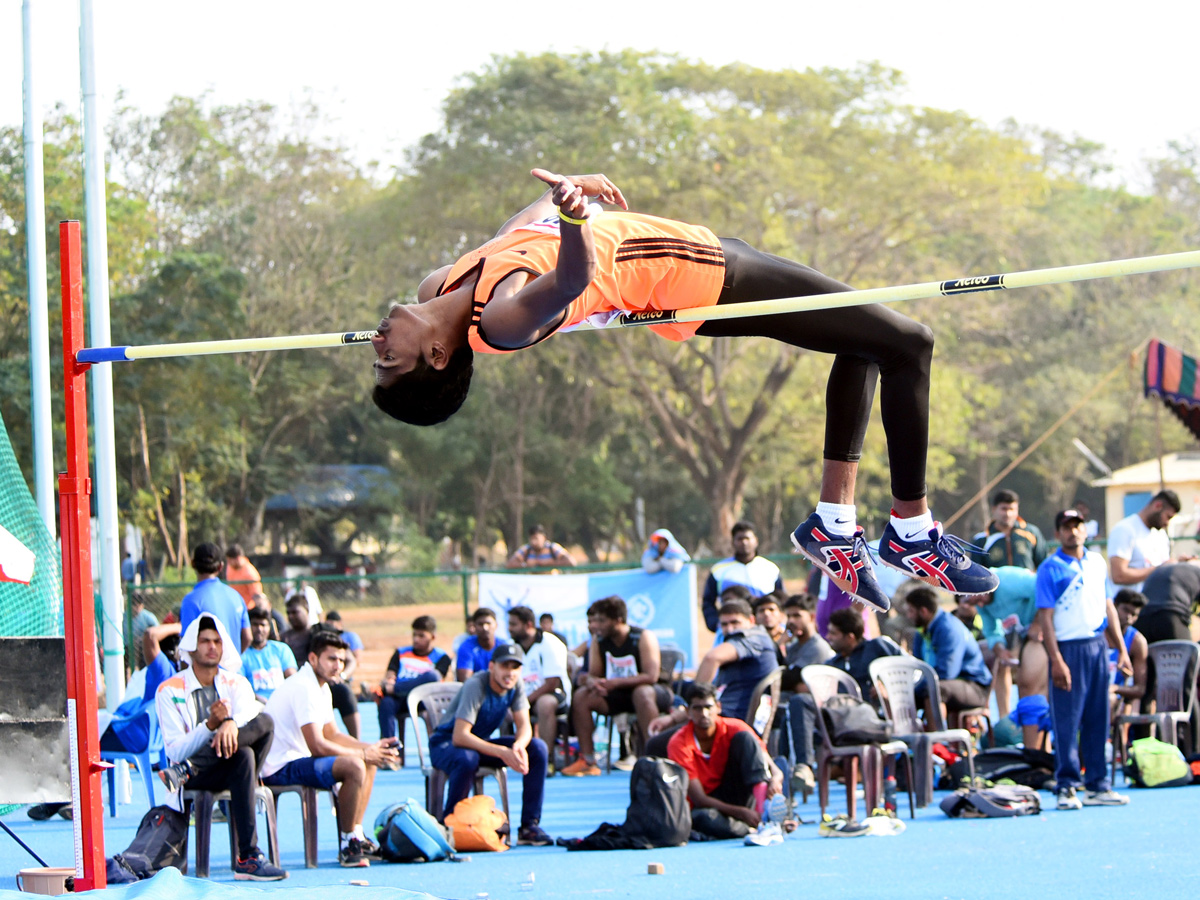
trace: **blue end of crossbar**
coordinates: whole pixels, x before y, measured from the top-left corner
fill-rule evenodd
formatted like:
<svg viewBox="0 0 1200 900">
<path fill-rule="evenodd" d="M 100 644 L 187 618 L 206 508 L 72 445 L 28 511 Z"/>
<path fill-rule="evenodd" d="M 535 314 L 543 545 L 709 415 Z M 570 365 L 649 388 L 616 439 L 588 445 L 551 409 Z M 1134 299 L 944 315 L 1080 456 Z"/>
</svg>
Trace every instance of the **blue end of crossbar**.
<svg viewBox="0 0 1200 900">
<path fill-rule="evenodd" d="M 77 355 L 77 363 L 98 363 L 128 361 L 126 354 L 127 346 L 86 348 L 79 351 Z"/>
</svg>

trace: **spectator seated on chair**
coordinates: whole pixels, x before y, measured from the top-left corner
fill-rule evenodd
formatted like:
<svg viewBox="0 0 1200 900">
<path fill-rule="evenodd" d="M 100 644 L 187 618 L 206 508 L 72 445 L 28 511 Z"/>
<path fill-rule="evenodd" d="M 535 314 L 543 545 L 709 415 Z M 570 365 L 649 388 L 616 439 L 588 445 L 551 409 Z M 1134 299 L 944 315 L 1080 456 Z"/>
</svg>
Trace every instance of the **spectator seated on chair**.
<svg viewBox="0 0 1200 900">
<path fill-rule="evenodd" d="M 764 629 L 770 637 L 776 648 L 776 663 L 781 666 L 786 664 L 786 648 L 792 639 L 787 630 L 787 620 L 782 608 L 782 594 L 769 593 L 752 601 L 753 614 L 756 625 Z"/>
<path fill-rule="evenodd" d="M 256 607 L 249 612 L 251 627 L 251 644 L 242 655 L 242 673 L 252 685 L 256 698 L 265 704 L 273 692 L 281 686 L 284 680 L 297 672 L 297 660 L 288 644 L 268 639 L 273 625 L 269 610 Z"/>
<path fill-rule="evenodd" d="M 1112 601 L 1124 639 L 1124 645 L 1133 669 L 1133 675 L 1126 675 L 1118 670 L 1119 652 L 1117 647 L 1109 646 L 1110 694 L 1111 716 L 1115 717 L 1124 713 L 1126 706 L 1144 698 L 1147 691 L 1149 646 L 1145 637 L 1134 627 L 1140 613 L 1146 604 L 1146 597 L 1138 591 L 1126 588 L 1117 592 Z"/>
<path fill-rule="evenodd" d="M 556 637 L 566 646 L 568 646 L 568 640 L 566 636 L 555 629 L 555 621 L 552 613 L 543 613 L 538 618 L 538 627 L 544 632 L 551 634 Z"/>
<path fill-rule="evenodd" d="M 864 625 L 862 615 L 854 609 L 846 608 L 830 613 L 827 635 L 828 644 L 835 654 L 826 664 L 844 671 L 851 675 L 859 685 L 863 698 L 875 699 L 875 692 L 869 672 L 869 664 L 875 659 L 885 656 L 901 655 L 903 652 L 895 642 L 887 638 L 864 639 Z"/>
<path fill-rule="evenodd" d="M 783 606 L 792 640 L 787 646 L 785 670 L 782 675 L 781 684 L 783 690 L 793 692 L 787 699 L 789 738 L 795 759 L 792 774 L 793 788 L 798 787 L 805 793 L 811 792 L 815 785 L 814 767 L 815 763 L 814 735 L 815 729 L 815 706 L 800 673 L 804 666 L 827 663 L 834 653 L 829 644 L 816 631 L 817 597 L 807 592 L 802 592 L 788 597 Z"/>
<path fill-rule="evenodd" d="M 179 614 L 179 621 L 185 635 L 190 624 L 200 615 L 205 613 L 220 619 L 225 627 L 233 645 L 228 649 L 240 656 L 241 651 L 250 645 L 251 637 L 246 604 L 242 596 L 231 587 L 219 580 L 224 564 L 223 554 L 216 544 L 206 542 L 200 544 L 193 550 L 191 563 L 198 579 L 196 585 L 182 598 Z"/>
<path fill-rule="evenodd" d="M 488 670 L 492 653 L 496 645 L 497 620 L 494 611 L 482 606 L 473 615 L 474 633 L 460 644 L 456 650 L 456 681 L 465 682 L 474 674 Z"/>
<path fill-rule="evenodd" d="M 751 828 L 779 829 L 778 825 L 764 825 L 767 800 L 782 790 L 782 774 L 770 758 L 765 746 L 749 725 L 740 719 L 724 717 L 713 686 L 698 682 L 690 688 L 687 710 L 687 722 L 671 737 L 667 756 L 688 771 L 688 798 L 692 811 L 692 830 L 719 839 L 745 837 Z"/>
<path fill-rule="evenodd" d="M 265 785 L 298 785 L 329 790 L 338 783 L 339 864 L 344 868 L 368 866 L 370 857 L 378 855 L 378 848 L 363 832 L 362 823 L 378 767 L 398 759 L 395 737 L 368 744 L 341 732 L 335 727 L 331 684 L 337 683 L 345 664 L 346 644 L 335 630 L 315 630 L 311 639 L 305 665 L 272 694 L 265 711 L 275 721 L 275 739 L 262 771 Z"/>
<path fill-rule="evenodd" d="M 567 670 L 567 649 L 565 644 L 552 634 L 535 627 L 535 614 L 530 607 L 518 606 L 509 610 L 507 623 L 511 640 L 522 648 L 524 655 L 522 674 L 525 689 L 537 735 L 550 749 L 555 746 L 559 715 L 566 715 L 570 705 L 571 685 Z"/>
<path fill-rule="evenodd" d="M 380 735 L 385 738 L 399 737 L 398 721 L 407 716 L 407 696 L 418 685 L 443 681 L 450 671 L 451 657 L 434 645 L 437 625 L 433 616 L 418 616 L 412 623 L 412 642 L 409 646 L 398 648 L 389 660 L 381 686 L 382 695 L 379 699 L 378 708 Z"/>
<path fill-rule="evenodd" d="M 258 848 L 255 812 L 259 773 L 272 742 L 274 730 L 271 717 L 261 711 L 249 682 L 240 674 L 240 658 L 221 620 L 203 612 L 185 630 L 179 646 L 190 667 L 163 682 L 156 693 L 156 708 L 170 766 L 159 773 L 168 790 L 168 806 L 183 812 L 183 789 L 217 792 L 230 791 L 229 814 L 237 838 L 238 858 L 234 864 L 235 880 L 274 881 L 288 877 L 286 872 L 270 863 Z"/>
<path fill-rule="evenodd" d="M 937 590 L 922 585 L 905 595 L 905 615 L 918 631 L 914 638 L 913 655 L 931 665 L 938 674 L 941 697 L 946 709 L 946 720 L 951 728 L 958 728 L 958 711 L 988 706 L 992 675 L 984 660 L 977 640 L 957 616 L 939 607 Z M 929 695 L 921 684 L 918 691 L 919 700 Z"/>
<path fill-rule="evenodd" d="M 621 597 L 612 596 L 594 602 L 588 609 L 589 629 L 594 626 L 595 637 L 588 650 L 587 675 L 581 679 L 572 710 L 573 723 L 579 742 L 580 758 L 562 770 L 563 776 L 598 776 L 601 770 L 596 766 L 592 722 L 593 712 L 610 717 L 624 713 L 636 713 L 643 736 L 656 715 L 669 709 L 672 696 L 670 691 L 659 683 L 661 656 L 659 644 L 653 632 L 627 624 L 627 606 Z"/>
<path fill-rule="evenodd" d="M 432 765 L 447 774 L 446 812 L 452 812 L 456 804 L 467 797 L 480 767 L 508 767 L 524 776 L 521 824 L 518 833 L 518 844 L 545 846 L 554 841 L 539 827 L 547 768 L 547 745 L 532 734 L 528 702 L 521 676 L 524 653 L 517 644 L 497 644 L 486 671 L 477 672 L 465 682 L 428 740 Z M 513 717 L 515 736 L 492 737 L 510 711 Z"/>
</svg>

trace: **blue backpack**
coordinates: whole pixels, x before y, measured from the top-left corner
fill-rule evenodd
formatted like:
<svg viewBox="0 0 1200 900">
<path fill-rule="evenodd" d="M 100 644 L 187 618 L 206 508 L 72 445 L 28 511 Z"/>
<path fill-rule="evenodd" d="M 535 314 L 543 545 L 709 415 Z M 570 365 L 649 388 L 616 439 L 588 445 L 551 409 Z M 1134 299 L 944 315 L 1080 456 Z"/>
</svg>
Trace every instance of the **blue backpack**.
<svg viewBox="0 0 1200 900">
<path fill-rule="evenodd" d="M 378 816 L 374 825 L 375 836 L 383 859 L 389 862 L 411 862 L 452 860 L 456 858 L 441 826 L 416 800 L 409 798 L 402 802 L 389 805 Z"/>
</svg>

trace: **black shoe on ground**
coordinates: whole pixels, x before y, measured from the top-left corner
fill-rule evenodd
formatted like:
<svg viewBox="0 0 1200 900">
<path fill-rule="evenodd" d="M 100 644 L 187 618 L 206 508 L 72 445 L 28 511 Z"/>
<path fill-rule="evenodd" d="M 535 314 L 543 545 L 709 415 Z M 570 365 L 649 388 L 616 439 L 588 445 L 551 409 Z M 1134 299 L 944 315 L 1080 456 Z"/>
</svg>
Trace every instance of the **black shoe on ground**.
<svg viewBox="0 0 1200 900">
<path fill-rule="evenodd" d="M 358 839 L 363 855 L 372 860 L 382 860 L 380 848 L 376 843 L 368 838 Z"/>
<path fill-rule="evenodd" d="M 234 868 L 234 880 L 263 881 L 279 881 L 288 878 L 288 872 L 270 863 L 262 852 L 256 849 L 249 858 L 236 861 Z"/>
<path fill-rule="evenodd" d="M 356 868 L 369 867 L 370 861 L 365 853 L 362 841 L 356 838 L 350 838 L 339 852 L 339 866 L 346 868 Z"/>
<path fill-rule="evenodd" d="M 554 844 L 554 840 L 535 822 L 528 825 L 521 826 L 518 831 L 518 845 L 531 846 L 546 846 Z"/>
<path fill-rule="evenodd" d="M 43 821 L 48 819 L 60 811 L 63 806 L 67 806 L 69 809 L 69 804 L 53 803 L 42 803 L 30 806 L 27 810 L 27 816 L 31 819 L 37 821 Z"/>
</svg>

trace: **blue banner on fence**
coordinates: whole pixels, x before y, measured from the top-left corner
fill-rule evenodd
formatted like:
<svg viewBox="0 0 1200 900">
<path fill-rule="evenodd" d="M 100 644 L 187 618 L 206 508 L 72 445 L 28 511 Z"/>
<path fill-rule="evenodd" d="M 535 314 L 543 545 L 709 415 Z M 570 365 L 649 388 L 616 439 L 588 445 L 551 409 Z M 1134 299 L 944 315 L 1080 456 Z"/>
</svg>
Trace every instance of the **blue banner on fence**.
<svg viewBox="0 0 1200 900">
<path fill-rule="evenodd" d="M 687 565 L 677 574 L 662 572 L 651 574 L 639 569 L 589 574 L 543 574 L 481 573 L 479 577 L 479 604 L 497 611 L 499 636 L 507 637 L 507 611 L 516 606 L 529 606 L 538 616 L 548 612 L 555 618 L 555 630 L 564 635 L 572 649 L 588 639 L 586 612 L 588 606 L 597 599 L 614 595 L 626 600 L 629 624 L 652 630 L 663 644 L 674 646 L 685 652 L 689 669 L 697 665 L 697 598 L 695 565 Z"/>
</svg>

